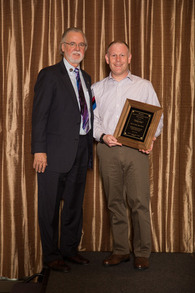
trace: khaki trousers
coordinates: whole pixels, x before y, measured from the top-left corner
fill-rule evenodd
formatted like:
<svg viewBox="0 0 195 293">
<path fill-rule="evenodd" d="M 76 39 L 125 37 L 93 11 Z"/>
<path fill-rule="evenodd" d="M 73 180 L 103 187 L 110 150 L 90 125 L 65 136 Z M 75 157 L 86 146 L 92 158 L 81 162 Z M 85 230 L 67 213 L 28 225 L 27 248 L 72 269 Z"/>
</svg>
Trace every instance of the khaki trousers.
<svg viewBox="0 0 195 293">
<path fill-rule="evenodd" d="M 110 221 L 113 238 L 113 253 L 118 254 L 127 254 L 130 252 L 128 234 L 129 236 L 129 221 L 127 211 L 127 207 L 130 208 L 130 212 L 132 220 L 133 232 L 133 249 L 136 257 L 149 257 L 151 250 L 151 231 L 149 205 L 150 199 L 149 172 L 149 160 L 148 155 L 142 153 L 135 149 L 123 146 L 109 147 L 104 144 L 98 143 L 97 152 L 99 160 L 100 172 L 102 176 L 103 184 L 110 216 Z"/>
</svg>

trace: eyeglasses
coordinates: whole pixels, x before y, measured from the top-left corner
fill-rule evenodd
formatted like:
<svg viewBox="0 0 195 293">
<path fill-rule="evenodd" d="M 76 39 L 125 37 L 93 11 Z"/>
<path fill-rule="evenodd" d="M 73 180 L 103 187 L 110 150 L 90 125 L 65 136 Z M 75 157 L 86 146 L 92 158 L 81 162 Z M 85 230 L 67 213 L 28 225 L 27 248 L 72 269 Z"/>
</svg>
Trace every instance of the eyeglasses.
<svg viewBox="0 0 195 293">
<path fill-rule="evenodd" d="M 76 48 L 78 46 L 80 48 L 84 49 L 87 45 L 86 44 L 82 42 L 78 44 L 74 42 L 69 42 L 71 43 L 65 42 L 64 43 L 68 45 L 72 48 Z"/>
</svg>

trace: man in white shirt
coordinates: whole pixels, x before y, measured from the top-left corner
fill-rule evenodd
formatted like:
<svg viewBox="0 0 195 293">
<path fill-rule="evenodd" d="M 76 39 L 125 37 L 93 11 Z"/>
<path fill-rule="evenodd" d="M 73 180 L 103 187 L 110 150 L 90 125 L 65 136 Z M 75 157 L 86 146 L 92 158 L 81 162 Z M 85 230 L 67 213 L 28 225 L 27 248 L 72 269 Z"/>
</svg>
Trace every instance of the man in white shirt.
<svg viewBox="0 0 195 293">
<path fill-rule="evenodd" d="M 96 108 L 94 112 L 94 138 L 99 142 L 97 146 L 97 152 L 99 160 L 100 172 L 102 176 L 110 217 L 110 221 L 113 238 L 113 253 L 102 262 L 106 266 L 119 265 L 121 262 L 130 261 L 130 252 L 128 234 L 128 225 L 127 206 L 130 206 L 133 229 L 133 243 L 135 259 L 134 265 L 136 269 L 143 270 L 149 268 L 149 258 L 151 251 L 151 239 L 150 218 L 149 205 L 150 197 L 149 174 L 149 159 L 148 154 L 152 151 L 154 142 L 159 135 L 163 126 L 163 115 L 161 118 L 151 146 L 148 150 L 139 150 L 124 146 L 113 136 L 116 127 L 126 99 L 130 99 L 158 106 L 160 106 L 158 99 L 151 82 L 131 74 L 128 68 L 132 57 L 128 46 L 125 42 L 115 41 L 109 45 L 105 59 L 111 70 L 109 76 L 101 81 L 96 83 L 92 87 L 96 101 Z"/>
</svg>

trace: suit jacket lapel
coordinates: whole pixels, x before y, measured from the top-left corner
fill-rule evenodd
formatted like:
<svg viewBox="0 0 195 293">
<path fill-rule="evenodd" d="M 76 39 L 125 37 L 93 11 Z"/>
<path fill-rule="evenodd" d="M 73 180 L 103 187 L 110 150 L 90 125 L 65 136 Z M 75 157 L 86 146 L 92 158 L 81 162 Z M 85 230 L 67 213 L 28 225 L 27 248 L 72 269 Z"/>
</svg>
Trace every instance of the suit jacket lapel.
<svg viewBox="0 0 195 293">
<path fill-rule="evenodd" d="M 76 95 L 71 81 L 65 66 L 63 60 L 59 63 L 61 75 L 61 79 L 62 78 L 64 83 L 65 83 L 67 91 L 68 91 L 73 98 L 73 100 L 75 104 L 78 108 L 79 110 L 79 108 Z"/>
<path fill-rule="evenodd" d="M 67 71 L 63 61 L 63 59 L 59 64 L 60 67 L 61 77 L 65 83 L 66 85 L 66 87 L 70 94 L 73 98 L 74 103 L 75 103 L 79 110 L 79 108 L 77 98 L 73 87 Z M 86 74 L 85 71 L 82 70 L 83 77 L 90 97 L 90 106 L 92 112 L 92 100 L 91 87 L 89 79 Z"/>
<path fill-rule="evenodd" d="M 85 71 L 81 70 L 83 75 L 84 80 L 89 94 L 90 100 L 90 107 L 92 111 L 92 100 L 91 85 L 89 79 L 86 74 Z"/>
</svg>

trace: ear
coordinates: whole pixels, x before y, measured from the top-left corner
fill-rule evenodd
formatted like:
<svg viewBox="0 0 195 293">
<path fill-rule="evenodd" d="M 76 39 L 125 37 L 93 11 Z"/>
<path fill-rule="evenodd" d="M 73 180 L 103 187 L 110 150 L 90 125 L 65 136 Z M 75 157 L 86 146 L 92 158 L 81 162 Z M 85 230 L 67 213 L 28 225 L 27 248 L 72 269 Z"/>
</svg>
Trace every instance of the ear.
<svg viewBox="0 0 195 293">
<path fill-rule="evenodd" d="M 106 63 L 109 64 L 109 59 L 107 53 L 105 56 Z"/>
<path fill-rule="evenodd" d="M 129 54 L 128 60 L 128 64 L 130 64 L 132 56 L 132 54 Z"/>
<path fill-rule="evenodd" d="M 65 44 L 63 42 L 61 46 L 61 50 L 64 54 L 65 48 Z"/>
</svg>

